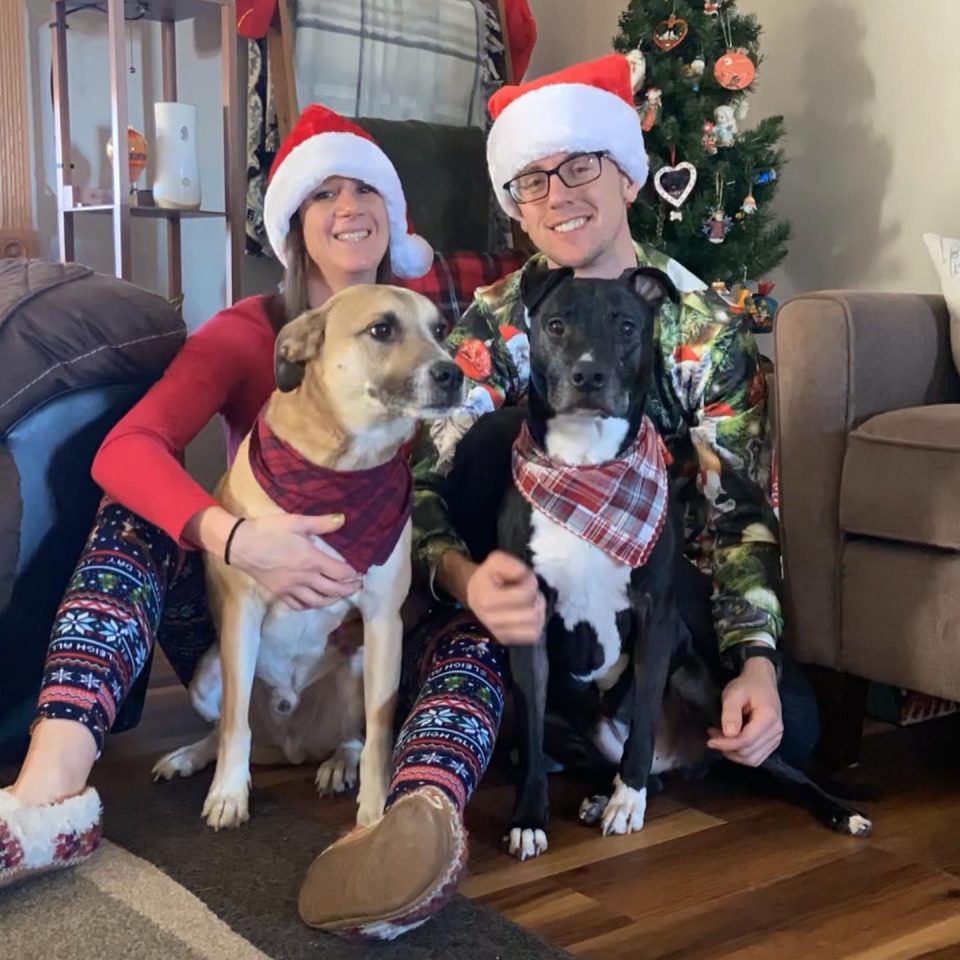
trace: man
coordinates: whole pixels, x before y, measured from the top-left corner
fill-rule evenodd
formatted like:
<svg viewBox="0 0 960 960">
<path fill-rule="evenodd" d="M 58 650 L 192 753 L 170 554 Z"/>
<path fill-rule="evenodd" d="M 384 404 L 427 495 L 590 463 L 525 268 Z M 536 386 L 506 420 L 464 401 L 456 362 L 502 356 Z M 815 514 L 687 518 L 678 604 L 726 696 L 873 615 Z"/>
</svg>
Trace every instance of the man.
<svg viewBox="0 0 960 960">
<path fill-rule="evenodd" d="M 459 438 L 478 416 L 505 403 L 522 403 L 529 373 L 525 310 L 518 295 L 522 273 L 570 266 L 578 277 L 613 278 L 638 265 L 664 269 L 681 291 L 680 304 L 666 303 L 658 313 L 658 357 L 649 413 L 673 456 L 673 475 L 684 512 L 687 563 L 679 575 L 678 603 L 700 652 L 729 672 L 722 699 L 722 729 L 710 732 L 709 745 L 736 763 L 756 767 L 779 746 L 790 763 L 803 763 L 815 743 L 818 728 L 812 695 L 795 665 L 775 652 L 783 624 L 777 593 L 780 564 L 776 517 L 769 500 L 771 450 L 767 427 L 766 390 L 754 341 L 724 302 L 676 262 L 631 239 L 626 215 L 647 177 L 647 160 L 625 57 L 613 54 L 495 94 L 489 103 L 493 120 L 487 154 L 492 184 L 501 205 L 522 227 L 539 252 L 521 270 L 482 290 L 449 339 L 463 370 L 472 381 L 463 413 L 452 421 L 435 425 L 417 457 L 414 560 L 439 601 L 468 609 L 480 624 L 471 629 L 504 644 L 538 643 L 544 624 L 544 603 L 533 572 L 516 559 L 496 551 L 478 565 L 453 530 L 440 490 Z M 359 889 L 365 884 L 355 864 L 374 857 L 380 882 L 401 850 L 398 808 L 391 807 L 381 822 L 313 877 L 314 890 L 338 873 Z M 424 767 L 425 748 L 441 741 L 432 727 L 422 741 L 398 743 L 393 792 L 435 781 Z M 391 884 L 394 904 L 406 899 L 409 916 L 424 917 L 441 901 L 433 893 L 398 892 Z M 369 904 L 354 914 L 369 930 L 377 918 Z M 435 612 L 430 629 L 441 633 L 450 616 Z M 460 810 L 474 783 L 461 792 Z M 413 845 L 430 847 L 425 835 Z M 463 610 L 453 615 L 463 628 Z"/>
</svg>

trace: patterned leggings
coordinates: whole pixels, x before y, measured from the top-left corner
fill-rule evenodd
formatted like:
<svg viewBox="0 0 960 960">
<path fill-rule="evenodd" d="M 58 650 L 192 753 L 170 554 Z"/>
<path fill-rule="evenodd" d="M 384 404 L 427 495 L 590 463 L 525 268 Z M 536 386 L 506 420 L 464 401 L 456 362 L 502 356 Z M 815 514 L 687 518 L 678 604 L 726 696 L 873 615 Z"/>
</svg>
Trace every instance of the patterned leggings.
<svg viewBox="0 0 960 960">
<path fill-rule="evenodd" d="M 105 499 L 54 622 L 39 698 L 39 717 L 73 719 L 88 726 L 100 750 L 123 702 L 146 663 L 156 640 L 184 685 L 189 682 L 202 655 L 216 639 L 207 608 L 200 553 L 182 550 L 168 535 L 119 505 Z M 491 758 L 502 714 L 506 665 L 505 651 L 483 635 L 481 628 L 464 615 L 436 612 L 405 640 L 398 720 L 402 720 L 396 744 L 390 802 L 416 786 L 431 784 L 443 790 L 462 811 Z"/>
</svg>

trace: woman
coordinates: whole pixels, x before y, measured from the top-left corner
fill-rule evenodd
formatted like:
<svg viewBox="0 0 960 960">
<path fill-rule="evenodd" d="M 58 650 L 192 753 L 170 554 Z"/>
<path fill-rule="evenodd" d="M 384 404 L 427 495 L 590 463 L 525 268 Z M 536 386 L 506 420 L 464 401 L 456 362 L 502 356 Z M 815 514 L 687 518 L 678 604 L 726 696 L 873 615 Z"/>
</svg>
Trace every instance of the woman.
<svg viewBox="0 0 960 960">
<path fill-rule="evenodd" d="M 306 309 L 318 307 L 339 290 L 354 284 L 425 275 L 433 260 L 429 244 L 407 231 L 405 199 L 394 165 L 364 131 L 319 104 L 306 108 L 276 157 L 263 204 L 269 240 L 285 268 L 283 296 L 253 296 L 221 311 L 190 338 L 158 384 L 113 428 L 96 457 L 92 474 L 107 494 L 54 623 L 30 747 L 16 783 L 0 792 L 0 885 L 86 859 L 100 842 L 101 801 L 87 779 L 118 711 L 158 641 L 184 684 L 214 638 L 204 599 L 201 550 L 222 555 L 231 536 L 230 561 L 296 609 L 329 605 L 356 590 L 358 574 L 313 545 L 310 538 L 337 529 L 343 517 L 278 516 L 254 519 L 242 524 L 188 476 L 182 465 L 182 451 L 210 418 L 219 413 L 226 423 L 230 457 L 273 389 L 273 345 L 279 327 Z M 384 891 L 386 912 L 377 904 L 375 913 L 403 930 L 410 914 L 437 907 L 456 882 L 465 849 L 460 813 L 485 766 L 502 710 L 503 654 L 455 628 L 419 649 L 412 643 L 405 654 L 404 688 L 419 699 L 400 736 L 408 744 L 417 742 L 418 718 L 455 690 L 477 702 L 452 714 L 470 720 L 447 751 L 439 750 L 428 762 L 409 750 L 399 762 L 388 805 L 391 823 L 413 820 L 436 841 L 437 853 L 427 872 L 404 890 Z"/>
</svg>

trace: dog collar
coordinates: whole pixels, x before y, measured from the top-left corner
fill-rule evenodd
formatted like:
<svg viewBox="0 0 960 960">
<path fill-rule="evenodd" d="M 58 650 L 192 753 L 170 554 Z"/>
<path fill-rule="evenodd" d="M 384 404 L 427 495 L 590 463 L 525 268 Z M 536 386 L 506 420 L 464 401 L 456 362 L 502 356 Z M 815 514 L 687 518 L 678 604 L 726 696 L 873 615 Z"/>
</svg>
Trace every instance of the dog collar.
<svg viewBox="0 0 960 960">
<path fill-rule="evenodd" d="M 534 441 L 525 422 L 514 445 L 512 463 L 514 481 L 520 493 L 532 507 L 580 538 L 594 545 L 616 560 L 632 568 L 645 564 L 663 528 L 667 513 L 668 495 L 667 460 L 663 443 L 649 418 L 644 417 L 636 440 L 620 458 L 595 465 L 571 465 L 552 458 Z"/>
<path fill-rule="evenodd" d="M 315 516 L 342 513 L 346 520 L 340 529 L 323 535 L 324 541 L 337 550 L 358 573 L 363 574 L 371 567 L 384 564 L 397 545 L 412 511 L 413 480 L 406 458 L 400 452 L 383 465 L 365 470 L 340 471 L 314 465 L 272 432 L 261 416 L 257 418 L 249 438 L 249 462 L 255 478 L 270 499 L 288 513 Z"/>
</svg>

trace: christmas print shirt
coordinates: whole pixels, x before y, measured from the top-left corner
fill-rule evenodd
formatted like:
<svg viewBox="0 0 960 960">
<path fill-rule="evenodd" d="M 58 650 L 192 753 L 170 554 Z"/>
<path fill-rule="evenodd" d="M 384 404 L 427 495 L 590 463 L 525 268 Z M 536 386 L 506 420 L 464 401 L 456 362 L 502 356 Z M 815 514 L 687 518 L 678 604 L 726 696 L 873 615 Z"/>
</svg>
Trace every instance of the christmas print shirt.
<svg viewBox="0 0 960 960">
<path fill-rule="evenodd" d="M 671 486 L 683 510 L 686 556 L 714 580 L 713 613 L 722 654 L 741 642 L 758 641 L 775 644 L 783 629 L 779 599 L 780 561 L 777 514 L 771 496 L 772 442 L 768 431 L 766 387 L 754 338 L 740 317 L 731 313 L 727 304 L 675 261 L 648 246 L 636 244 L 637 264 L 664 270 L 681 290 L 679 305 L 668 301 L 658 311 L 655 333 L 655 372 L 646 410 L 672 454 Z M 439 558 L 449 549 L 469 552 L 455 533 L 439 491 L 459 440 L 478 417 L 505 404 L 523 404 L 529 378 L 529 345 L 524 308 L 518 292 L 523 271 L 547 269 L 545 258 L 538 253 L 518 271 L 477 292 L 473 304 L 450 335 L 449 346 L 468 380 L 465 406 L 451 419 L 432 423 L 422 430 L 415 455 L 414 560 L 421 574 L 432 583 Z"/>
</svg>

